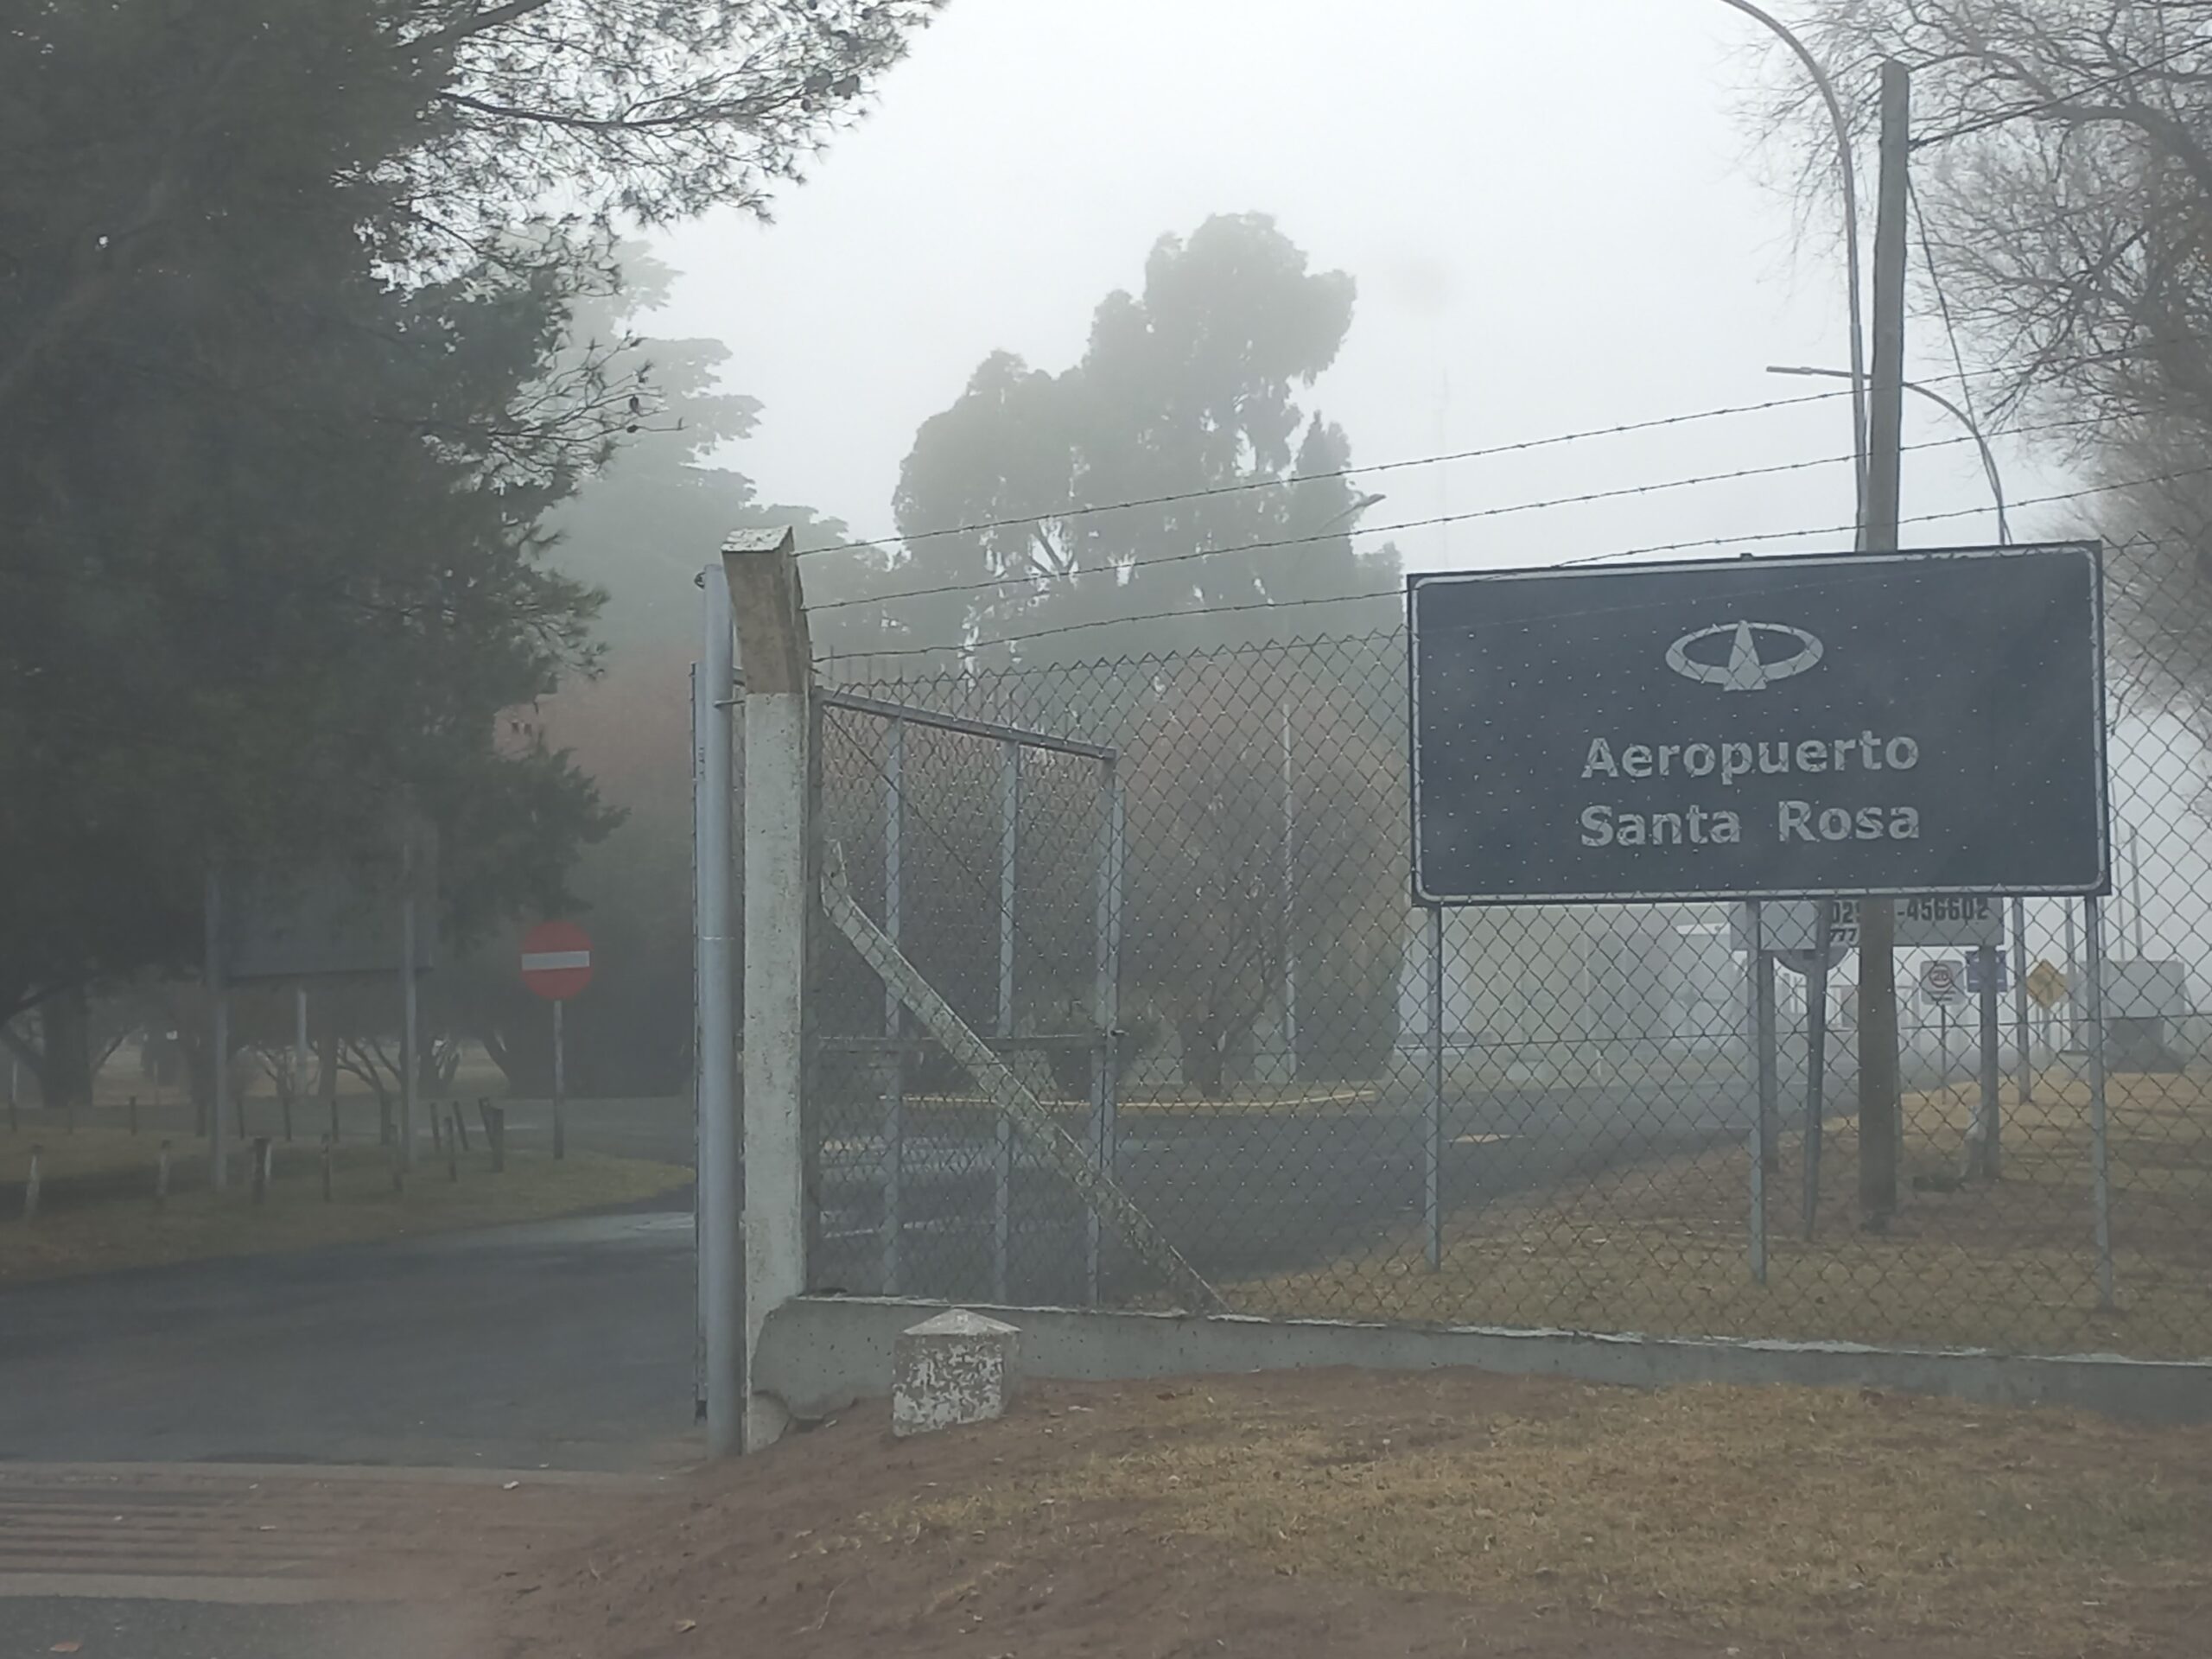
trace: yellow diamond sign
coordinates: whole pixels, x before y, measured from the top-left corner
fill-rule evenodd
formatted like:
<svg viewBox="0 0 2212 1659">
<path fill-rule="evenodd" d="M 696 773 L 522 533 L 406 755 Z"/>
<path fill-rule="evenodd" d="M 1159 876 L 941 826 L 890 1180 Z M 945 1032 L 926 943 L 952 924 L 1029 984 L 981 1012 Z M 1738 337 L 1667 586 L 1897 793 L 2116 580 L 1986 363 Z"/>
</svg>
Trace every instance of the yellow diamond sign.
<svg viewBox="0 0 2212 1659">
<path fill-rule="evenodd" d="M 2047 960 L 2039 960 L 2029 972 L 2024 982 L 2029 995 L 2043 1008 L 2051 1009 L 2066 998 L 2069 988 L 2065 976 Z"/>
</svg>

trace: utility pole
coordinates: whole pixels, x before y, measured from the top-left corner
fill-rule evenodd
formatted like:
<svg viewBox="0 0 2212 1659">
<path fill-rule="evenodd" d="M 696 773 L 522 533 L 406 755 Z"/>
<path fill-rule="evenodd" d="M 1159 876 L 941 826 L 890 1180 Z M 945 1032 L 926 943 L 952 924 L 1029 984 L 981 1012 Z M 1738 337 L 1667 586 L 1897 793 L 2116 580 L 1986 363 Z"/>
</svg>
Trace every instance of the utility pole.
<svg viewBox="0 0 2212 1659">
<path fill-rule="evenodd" d="M 1881 66 L 1879 175 L 1874 255 L 1868 478 L 1860 545 L 1866 552 L 1893 551 L 1897 547 L 1902 437 L 1910 121 L 1910 71 L 1891 60 Z M 1875 1230 L 1885 1226 L 1897 1203 L 1899 1092 L 1893 899 L 1881 896 L 1861 902 L 1858 976 L 1860 1046 L 1859 1085 L 1859 1194 L 1864 1224 Z"/>
</svg>

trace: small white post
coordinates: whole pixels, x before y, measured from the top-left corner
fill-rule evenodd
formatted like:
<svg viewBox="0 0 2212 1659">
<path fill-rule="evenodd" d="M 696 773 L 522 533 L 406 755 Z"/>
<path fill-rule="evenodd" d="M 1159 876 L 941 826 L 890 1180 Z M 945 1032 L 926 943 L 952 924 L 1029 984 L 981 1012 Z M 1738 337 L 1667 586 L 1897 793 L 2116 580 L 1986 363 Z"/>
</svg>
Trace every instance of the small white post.
<svg viewBox="0 0 2212 1659">
<path fill-rule="evenodd" d="M 722 556 L 746 672 L 743 1004 L 744 1374 L 742 1450 L 757 1452 L 779 1439 L 790 1423 L 782 1401 L 756 1389 L 754 1366 L 768 1319 L 804 1289 L 805 1263 L 802 1100 L 807 930 L 815 899 L 816 857 L 810 791 L 810 648 L 791 531 L 738 531 L 725 543 Z M 709 1395 L 709 1441 L 721 1445 Z"/>
</svg>

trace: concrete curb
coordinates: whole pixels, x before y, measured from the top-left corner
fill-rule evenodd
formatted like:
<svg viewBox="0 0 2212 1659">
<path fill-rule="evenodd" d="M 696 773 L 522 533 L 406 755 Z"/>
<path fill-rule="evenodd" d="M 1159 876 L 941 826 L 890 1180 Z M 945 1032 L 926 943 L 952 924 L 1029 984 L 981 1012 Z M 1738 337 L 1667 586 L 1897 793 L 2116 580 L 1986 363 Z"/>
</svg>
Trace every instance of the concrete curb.
<svg viewBox="0 0 2212 1659">
<path fill-rule="evenodd" d="M 1021 1373 L 1028 1378 L 1095 1381 L 1336 1367 L 1397 1370 L 1468 1367 L 1508 1375 L 1546 1375 L 1628 1386 L 1660 1387 L 1702 1382 L 1859 1387 L 1945 1395 L 1994 1405 L 2075 1407 L 2131 1420 L 2176 1423 L 2212 1421 L 2212 1363 L 2138 1360 L 2115 1355 L 2013 1356 L 1983 1351 L 1899 1351 L 1852 1344 L 1673 1338 L 1491 1327 L 1433 1327 L 965 1304 L 1021 1330 Z M 801 1421 L 825 1418 L 864 1398 L 888 1395 L 897 1334 L 947 1305 L 857 1297 L 800 1297 L 770 1313 L 761 1336 L 755 1380 Z"/>
</svg>

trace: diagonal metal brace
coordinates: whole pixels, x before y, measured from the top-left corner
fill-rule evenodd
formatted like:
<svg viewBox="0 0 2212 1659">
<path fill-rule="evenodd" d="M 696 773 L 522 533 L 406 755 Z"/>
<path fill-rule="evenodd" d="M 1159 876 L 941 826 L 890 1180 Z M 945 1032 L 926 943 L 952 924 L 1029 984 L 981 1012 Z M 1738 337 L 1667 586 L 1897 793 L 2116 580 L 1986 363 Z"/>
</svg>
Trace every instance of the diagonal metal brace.
<svg viewBox="0 0 2212 1659">
<path fill-rule="evenodd" d="M 823 870 L 822 900 L 832 923 L 919 1022 L 984 1089 L 996 1106 L 1039 1148 L 1046 1159 L 1105 1223 L 1116 1230 L 1141 1258 L 1164 1276 L 1192 1309 L 1208 1313 L 1228 1311 L 1218 1294 L 1188 1262 L 1119 1185 L 1060 1125 L 983 1039 L 970 1028 L 851 897 L 840 858 L 833 854 Z"/>
</svg>

